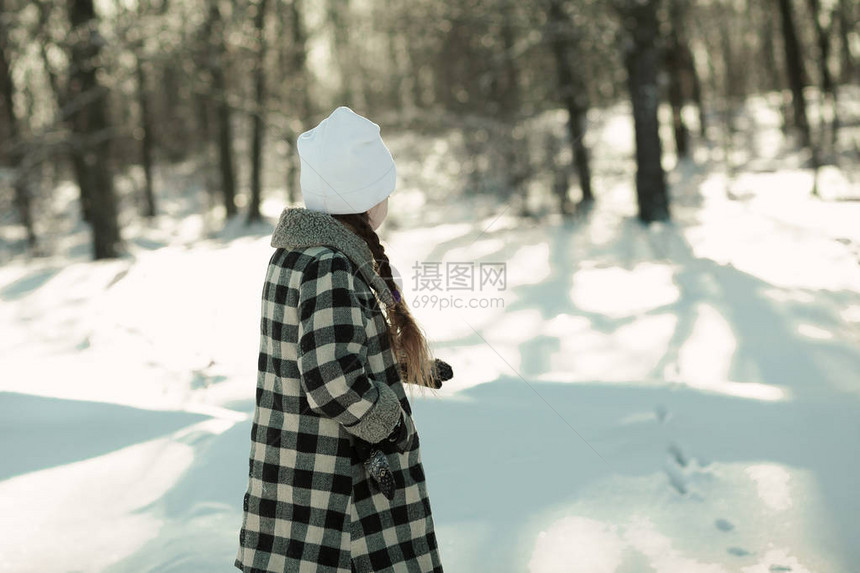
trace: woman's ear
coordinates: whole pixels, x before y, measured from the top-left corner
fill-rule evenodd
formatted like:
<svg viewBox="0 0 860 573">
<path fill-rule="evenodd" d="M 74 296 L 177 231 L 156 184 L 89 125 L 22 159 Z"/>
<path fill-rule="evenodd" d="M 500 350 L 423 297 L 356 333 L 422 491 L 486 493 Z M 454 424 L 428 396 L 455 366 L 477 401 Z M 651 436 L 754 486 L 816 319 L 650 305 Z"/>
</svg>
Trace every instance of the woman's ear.
<svg viewBox="0 0 860 573">
<path fill-rule="evenodd" d="M 388 209 L 388 196 L 384 200 L 370 208 L 366 213 L 370 224 L 374 231 L 381 225 L 387 215 Z"/>
</svg>

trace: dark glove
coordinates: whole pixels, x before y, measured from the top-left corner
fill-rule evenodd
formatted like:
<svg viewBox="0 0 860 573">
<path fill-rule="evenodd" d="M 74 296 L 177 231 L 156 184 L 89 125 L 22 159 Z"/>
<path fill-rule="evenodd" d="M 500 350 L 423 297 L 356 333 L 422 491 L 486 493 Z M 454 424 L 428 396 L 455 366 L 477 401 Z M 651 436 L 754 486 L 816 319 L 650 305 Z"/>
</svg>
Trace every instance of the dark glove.
<svg viewBox="0 0 860 573">
<path fill-rule="evenodd" d="M 416 430 L 412 421 L 411 417 L 402 412 L 399 420 L 385 441 L 389 447 L 389 451 L 392 446 L 400 453 L 406 453 L 411 449 Z"/>
<path fill-rule="evenodd" d="M 453 376 L 453 368 L 448 364 L 440 359 L 436 358 L 431 369 L 431 378 L 432 388 L 436 389 L 440 389 L 444 381 L 450 380 Z M 401 363 L 400 366 L 401 378 L 406 379 L 406 369 L 405 364 Z"/>
<path fill-rule="evenodd" d="M 388 461 L 387 454 L 396 452 L 405 453 L 411 446 L 415 430 L 410 418 L 401 413 L 401 417 L 387 438 L 377 443 L 371 443 L 354 436 L 354 446 L 358 459 L 362 461 L 366 470 L 379 489 L 389 500 L 393 499 L 396 485 Z"/>
<path fill-rule="evenodd" d="M 368 442 L 360 438 L 354 437 L 354 449 L 358 458 L 363 464 L 372 482 L 376 483 L 379 489 L 389 500 L 393 499 L 395 486 L 389 463 L 385 452 L 378 446 L 383 445 L 387 445 L 386 441 L 376 444 Z"/>
<path fill-rule="evenodd" d="M 387 499 L 392 500 L 394 497 L 396 486 L 387 457 L 380 449 L 373 447 L 370 451 L 369 456 L 364 462 L 364 466 L 366 470 L 376 483 L 380 490 Z"/>
<path fill-rule="evenodd" d="M 453 376 L 453 369 L 449 364 L 437 358 L 434 361 L 433 373 L 432 375 L 434 383 L 434 388 L 442 388 L 442 382 L 450 380 Z"/>
<path fill-rule="evenodd" d="M 401 416 L 389 435 L 386 439 L 387 442 L 396 446 L 396 447 L 406 443 L 408 437 L 407 433 L 408 429 L 406 424 L 404 422 L 404 417 L 401 411 Z M 405 451 L 400 447 L 397 448 L 402 452 Z"/>
</svg>

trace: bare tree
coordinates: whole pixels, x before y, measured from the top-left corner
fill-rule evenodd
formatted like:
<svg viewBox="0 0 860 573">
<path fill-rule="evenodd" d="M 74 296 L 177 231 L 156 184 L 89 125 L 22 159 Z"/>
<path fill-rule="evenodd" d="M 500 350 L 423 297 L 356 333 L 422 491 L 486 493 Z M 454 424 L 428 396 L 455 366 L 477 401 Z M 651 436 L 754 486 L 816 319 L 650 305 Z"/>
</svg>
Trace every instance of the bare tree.
<svg viewBox="0 0 860 573">
<path fill-rule="evenodd" d="M 257 0 L 255 8 L 254 23 L 256 38 L 256 65 L 254 74 L 255 106 L 252 115 L 251 183 L 251 195 L 247 218 L 249 224 L 261 219 L 260 208 L 262 180 L 263 143 L 265 131 L 264 126 L 266 102 L 266 80 L 265 65 L 267 46 L 265 28 L 267 4 L 267 0 Z"/>
<path fill-rule="evenodd" d="M 117 257 L 121 239 L 117 216 L 117 205 L 115 196 L 110 162 L 111 150 L 111 135 L 107 109 L 107 89 L 98 82 L 99 56 L 105 41 L 97 29 L 98 20 L 92 0 L 68 0 L 68 12 L 71 25 L 68 101 L 75 108 L 71 114 L 72 144 L 77 176 L 82 198 L 86 201 L 85 211 L 93 232 L 93 254 L 96 259 Z"/>
<path fill-rule="evenodd" d="M 836 17 L 839 23 L 839 30 L 841 61 L 840 81 L 844 84 L 850 81 L 858 81 L 860 79 L 857 75 L 857 66 L 851 51 L 851 41 L 850 37 L 851 31 L 856 29 L 857 17 L 852 11 L 857 9 L 856 1 L 852 0 L 839 0 L 836 10 Z"/>
<path fill-rule="evenodd" d="M 689 156 L 689 131 L 684 120 L 682 112 L 687 90 L 689 74 L 692 68 L 691 54 L 683 34 L 686 5 L 686 0 L 669 0 L 668 12 L 669 30 L 668 40 L 665 53 L 665 62 L 669 77 L 669 99 L 672 110 L 673 130 L 678 158 Z"/>
<path fill-rule="evenodd" d="M 137 97 L 139 108 L 139 116 L 141 135 L 140 157 L 144 173 L 144 216 L 151 218 L 155 216 L 157 212 L 153 177 L 153 151 L 156 145 L 153 126 L 154 120 L 150 104 L 147 82 L 147 77 L 145 57 L 145 35 L 141 34 L 135 40 L 134 50 L 135 54 L 135 68 L 137 83 Z M 146 1 L 138 0 L 138 17 L 143 18 L 146 14 Z"/>
<path fill-rule="evenodd" d="M 829 99 L 832 119 L 831 128 L 831 141 L 836 142 L 839 123 L 837 100 L 837 87 L 829 68 L 830 52 L 830 40 L 832 24 L 826 27 L 822 22 L 823 16 L 821 12 L 820 0 L 808 0 L 809 8 L 813 22 L 819 52 L 817 57 L 823 98 Z"/>
<path fill-rule="evenodd" d="M 504 160 L 503 166 L 507 181 L 505 193 L 508 197 L 513 196 L 519 198 L 520 216 L 526 216 L 530 214 L 528 206 L 526 182 L 531 170 L 527 132 L 520 128 L 523 103 L 522 85 L 519 64 L 514 54 L 517 39 L 514 18 L 515 3 L 511 0 L 500 0 L 500 16 L 501 56 L 498 68 L 493 75 L 491 84 L 494 89 L 494 100 L 498 102 L 498 116 L 502 123 L 502 156 Z"/>
<path fill-rule="evenodd" d="M 657 12 L 658 0 L 617 0 L 615 6 L 621 17 L 624 30 L 623 50 L 628 76 L 628 87 L 632 103 L 635 133 L 637 173 L 636 180 L 638 215 L 643 222 L 663 221 L 669 218 L 669 202 L 664 172 L 661 161 L 662 155 L 662 146 L 659 134 L 658 108 L 659 102 L 657 81 L 659 56 L 657 46 L 659 27 Z"/>
<path fill-rule="evenodd" d="M 350 30 L 351 19 L 350 12 L 350 0 L 326 0 L 326 12 L 332 31 L 332 48 L 340 78 L 340 88 L 337 95 L 338 101 L 343 104 L 363 107 L 367 106 L 367 101 L 357 101 L 358 96 L 364 95 L 355 87 L 357 78 L 360 74 L 354 49 L 351 45 Z"/>
<path fill-rule="evenodd" d="M 34 227 L 30 191 L 25 162 L 25 148 L 20 120 L 15 110 L 14 103 L 14 96 L 16 89 L 11 71 L 11 49 L 9 39 L 6 0 L 0 0 L 0 98 L 0 108 L 4 111 L 10 137 L 3 149 L 7 154 L 10 165 L 14 171 L 15 206 L 18 213 L 19 220 L 26 230 L 28 246 L 31 252 L 35 252 L 37 245 L 37 240 Z"/>
<path fill-rule="evenodd" d="M 159 89 L 151 95 L 151 99 L 159 103 L 158 116 L 159 149 L 169 160 L 174 161 L 187 158 L 189 150 L 194 149 L 194 137 L 201 135 L 195 131 L 189 118 L 194 114 L 188 114 L 183 107 L 183 90 L 193 86 L 182 82 L 187 78 L 183 68 L 183 51 L 178 48 L 171 48 L 159 54 L 158 63 L 153 65 L 152 75 L 160 77 Z M 155 13 L 162 22 L 168 21 L 174 16 L 171 12 L 177 3 L 171 0 L 161 0 Z M 177 44 L 181 46 L 185 44 L 184 37 L 189 31 L 184 28 L 180 31 Z"/>
<path fill-rule="evenodd" d="M 800 132 L 802 144 L 810 147 L 812 143 L 809 123 L 807 118 L 806 103 L 803 91 L 805 80 L 805 75 L 800 44 L 794 19 L 794 11 L 790 0 L 776 0 L 780 11 L 785 53 L 785 63 L 792 95 L 792 103 L 794 115 L 794 125 Z"/>
<path fill-rule="evenodd" d="M 305 27 L 303 6 L 300 0 L 289 0 L 289 3 L 278 3 L 279 9 L 285 9 L 286 13 L 278 19 L 283 27 L 287 27 L 282 35 L 284 39 L 280 44 L 279 56 L 280 60 L 280 68 L 289 71 L 284 76 L 287 83 L 285 90 L 286 100 L 293 104 L 289 109 L 299 118 L 286 124 L 284 137 L 287 144 L 287 171 L 286 175 L 288 200 L 292 203 L 297 203 L 299 195 L 299 180 L 300 170 L 297 152 L 295 148 L 297 137 L 311 119 L 314 111 L 310 96 L 310 80 L 307 65 L 307 43 L 308 35 Z"/>
<path fill-rule="evenodd" d="M 236 192 L 236 181 L 234 165 L 232 117 L 225 72 L 227 65 L 227 52 L 224 20 L 218 0 L 208 0 L 209 9 L 207 18 L 205 22 L 203 35 L 207 44 L 207 68 L 211 81 L 211 88 L 214 100 L 215 118 L 217 134 L 218 161 L 220 180 L 220 188 L 227 217 L 232 217 L 238 213 L 235 200 Z M 208 123 L 208 116 L 203 119 L 204 124 Z"/>
<path fill-rule="evenodd" d="M 577 72 L 572 60 L 579 52 L 575 45 L 575 40 L 579 32 L 574 27 L 565 10 L 565 2 L 561 0 L 549 0 L 547 19 L 549 42 L 555 61 L 558 89 L 562 102 L 568 113 L 568 131 L 573 160 L 579 176 L 583 204 L 588 204 L 594 201 L 591 185 L 591 174 L 588 151 L 584 142 L 588 105 L 588 95 L 584 87 L 584 80 Z M 562 210 L 567 203 L 563 199 Z"/>
</svg>

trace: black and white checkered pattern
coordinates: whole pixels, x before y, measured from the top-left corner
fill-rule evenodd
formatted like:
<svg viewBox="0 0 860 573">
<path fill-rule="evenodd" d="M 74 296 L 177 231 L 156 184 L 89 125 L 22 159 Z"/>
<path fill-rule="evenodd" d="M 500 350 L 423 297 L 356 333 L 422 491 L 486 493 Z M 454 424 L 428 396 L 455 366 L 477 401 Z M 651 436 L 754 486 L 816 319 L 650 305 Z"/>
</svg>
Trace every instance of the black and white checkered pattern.
<svg viewBox="0 0 860 573">
<path fill-rule="evenodd" d="M 406 416 L 412 413 L 386 333 L 387 325 L 374 295 L 351 259 L 336 249 L 321 245 L 292 250 L 278 248 L 270 260 L 263 292 L 258 379 L 247 490 L 236 567 L 246 573 L 369 572 L 442 573 L 417 434 L 408 452 L 388 454 L 398 491 L 391 502 L 372 485 L 352 446 L 353 434 L 345 428 L 373 417 L 382 392 L 394 391 Z"/>
</svg>

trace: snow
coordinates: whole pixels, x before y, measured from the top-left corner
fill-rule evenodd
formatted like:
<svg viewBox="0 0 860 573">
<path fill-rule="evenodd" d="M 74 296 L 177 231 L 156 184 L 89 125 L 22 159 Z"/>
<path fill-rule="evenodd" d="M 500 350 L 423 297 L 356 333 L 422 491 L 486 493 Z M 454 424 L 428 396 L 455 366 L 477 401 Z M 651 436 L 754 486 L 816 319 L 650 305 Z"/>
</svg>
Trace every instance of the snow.
<svg viewBox="0 0 860 573">
<path fill-rule="evenodd" d="M 673 222 L 644 228 L 634 220 L 629 117 L 615 109 L 595 117 L 593 139 L 598 204 L 586 218 L 517 220 L 504 205 L 486 213 L 484 198 L 444 197 L 446 221 L 432 198 L 416 191 L 437 166 L 444 187 L 455 172 L 439 157 L 456 149 L 440 139 L 425 147 L 433 161 L 404 164 L 404 194 L 392 196 L 391 219 L 382 229 L 389 255 L 437 355 L 454 365 L 455 378 L 436 393 L 411 392 L 445 571 L 634 573 L 638 572 L 850 572 L 860 561 L 857 482 L 860 467 L 860 203 L 831 200 L 853 192 L 850 172 L 831 169 L 818 178 L 822 200 L 810 196 L 812 177 L 799 156 L 758 155 L 759 161 L 782 162 L 778 169 L 738 168 L 730 178 L 708 148 L 698 147 L 695 161 L 677 162 L 671 173 Z M 87 262 L 81 226 L 71 221 L 59 255 L 32 261 L 18 256 L 0 266 L 0 452 L 0 572 L 227 572 L 233 569 L 246 478 L 254 395 L 260 291 L 270 251 L 268 233 L 283 204 L 271 198 L 263 206 L 269 222 L 248 229 L 236 221 L 217 233 L 208 217 L 190 217 L 200 206 L 199 189 L 179 185 L 164 189 L 168 213 L 151 225 L 127 226 L 130 255 L 110 262 Z M 413 267 L 418 261 L 506 263 L 507 286 L 500 290 L 438 293 L 434 304 L 413 286 Z M 761 142 L 782 139 L 763 108 Z M 493 297 L 504 304 L 454 308 L 454 301 L 485 301 Z M 416 144 L 413 134 L 391 142 L 394 153 Z M 423 224 L 414 211 L 421 206 L 436 213 Z"/>
</svg>

